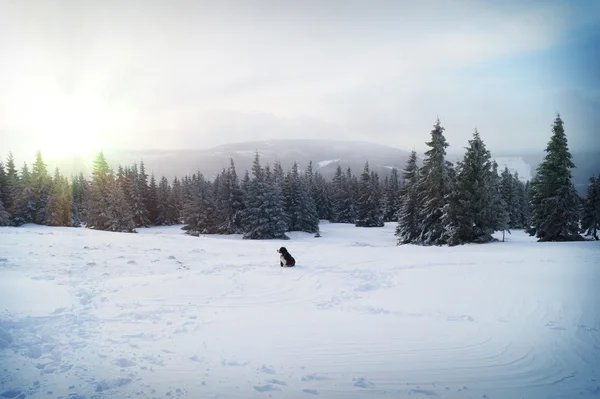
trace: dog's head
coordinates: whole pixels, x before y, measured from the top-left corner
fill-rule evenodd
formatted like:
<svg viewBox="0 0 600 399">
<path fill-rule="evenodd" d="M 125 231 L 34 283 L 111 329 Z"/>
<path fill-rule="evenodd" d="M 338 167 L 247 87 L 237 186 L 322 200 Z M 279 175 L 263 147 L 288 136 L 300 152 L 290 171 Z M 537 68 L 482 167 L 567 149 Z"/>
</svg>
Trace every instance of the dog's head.
<svg viewBox="0 0 600 399">
<path fill-rule="evenodd" d="M 282 247 L 278 249 L 277 252 L 283 255 L 283 254 L 287 253 L 287 249 L 284 247 Z"/>
</svg>

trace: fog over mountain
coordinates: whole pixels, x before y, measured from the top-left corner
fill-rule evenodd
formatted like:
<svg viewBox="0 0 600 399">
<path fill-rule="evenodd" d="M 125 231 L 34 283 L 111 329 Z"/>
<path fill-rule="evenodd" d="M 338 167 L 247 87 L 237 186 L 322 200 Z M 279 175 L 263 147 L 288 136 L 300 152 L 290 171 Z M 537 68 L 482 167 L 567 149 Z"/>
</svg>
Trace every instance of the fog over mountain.
<svg viewBox="0 0 600 399">
<path fill-rule="evenodd" d="M 251 170 L 255 154 L 258 150 L 262 165 L 280 160 L 285 171 L 297 162 L 302 171 L 308 166 L 309 161 L 313 161 L 313 170 L 320 172 L 327 180 L 334 176 L 338 163 L 345 171 L 349 166 L 354 174 L 360 174 L 368 160 L 371 170 L 377 171 L 382 178 L 394 167 L 402 171 L 410 153 L 411 149 L 402 149 L 361 141 L 327 140 L 286 140 L 252 141 L 228 144 L 205 149 L 175 150 L 104 150 L 105 154 L 110 165 L 116 169 L 119 164 L 126 165 L 143 160 L 148 174 L 152 172 L 158 177 L 163 175 L 171 179 L 200 171 L 210 180 L 225 167 L 229 166 L 230 158 L 234 160 L 239 175 L 242 176 L 245 170 Z M 526 181 L 534 176 L 536 168 L 544 156 L 543 150 L 535 152 L 515 150 L 514 152 L 491 152 L 498 163 L 500 172 L 506 166 L 513 172 L 518 172 L 521 180 Z M 584 195 L 589 177 L 600 172 L 600 151 L 573 152 L 574 161 L 577 167 L 572 171 L 574 182 L 579 192 Z M 87 175 L 92 171 L 94 152 L 84 156 L 72 156 L 47 159 L 48 167 L 53 168 L 57 166 L 67 175 L 82 172 Z M 453 162 L 461 160 L 464 153 L 464 146 L 450 146 L 447 159 Z M 421 160 L 424 154 L 417 151 Z M 29 164 L 34 159 L 26 159 Z"/>
</svg>

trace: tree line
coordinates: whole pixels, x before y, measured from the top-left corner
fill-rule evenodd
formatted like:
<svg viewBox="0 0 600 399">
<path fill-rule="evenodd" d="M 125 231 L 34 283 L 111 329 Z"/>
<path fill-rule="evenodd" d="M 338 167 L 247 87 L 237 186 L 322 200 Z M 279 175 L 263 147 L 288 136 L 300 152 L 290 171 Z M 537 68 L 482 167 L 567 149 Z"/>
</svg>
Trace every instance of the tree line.
<svg viewBox="0 0 600 399">
<path fill-rule="evenodd" d="M 435 122 L 421 166 L 413 150 L 401 175 L 395 168 L 383 179 L 366 164 L 360 176 L 354 175 L 349 167 L 345 171 L 338 165 L 334 177 L 329 181 L 313 169 L 311 161 L 303 172 L 295 162 L 289 171 L 284 171 L 279 161 L 262 166 L 257 152 L 251 169 L 239 178 L 233 160 L 212 181 L 199 172 L 169 181 L 165 176 L 157 180 L 153 173 L 147 175 L 143 161 L 112 170 L 101 151 L 94 162 L 92 175 L 87 179 L 81 174 L 67 178 L 57 169 L 50 175 L 39 151 L 30 171 L 26 162 L 18 172 L 12 153 L 8 154 L 6 164 L 0 163 L 0 225 L 20 226 L 27 223 L 55 226 L 69 226 L 121 232 L 135 232 L 138 227 L 183 224 L 187 234 L 241 234 L 248 239 L 288 239 L 286 232 L 301 231 L 319 235 L 319 220 L 353 224 L 358 227 L 381 227 L 386 222 L 396 222 L 397 244 L 448 245 L 490 242 L 494 232 L 524 229 L 542 241 L 579 240 L 582 233 L 598 239 L 597 231 L 600 223 L 600 179 L 592 177 L 585 200 L 578 196 L 572 183 L 570 171 L 573 166 L 561 117 L 557 115 L 545 157 L 532 180 L 524 183 L 506 167 L 501 172 L 476 129 L 461 162 L 454 164 L 446 159 L 447 142 L 439 119 Z"/>
</svg>

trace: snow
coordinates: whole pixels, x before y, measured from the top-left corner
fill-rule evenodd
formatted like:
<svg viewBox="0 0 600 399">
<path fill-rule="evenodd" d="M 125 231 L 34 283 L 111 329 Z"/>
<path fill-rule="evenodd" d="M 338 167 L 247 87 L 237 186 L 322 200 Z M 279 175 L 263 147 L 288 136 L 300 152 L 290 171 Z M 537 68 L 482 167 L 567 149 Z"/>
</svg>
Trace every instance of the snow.
<svg viewBox="0 0 600 399">
<path fill-rule="evenodd" d="M 289 233 L 291 240 L 249 241 L 237 236 L 184 236 L 179 226 L 139 229 L 139 235 L 28 225 L 18 228 L 0 228 L 0 398 L 199 397 L 218 398 L 324 398 L 437 396 L 447 398 L 596 398 L 600 392 L 600 317 L 599 312 L 600 242 L 539 243 L 518 230 L 505 237 L 507 242 L 453 247 L 395 246 L 393 223 L 381 228 L 358 228 L 348 225 L 321 223 L 321 239 L 305 233 Z M 276 249 L 284 244 L 298 261 L 295 268 L 280 268 Z"/>
<path fill-rule="evenodd" d="M 339 157 L 338 159 L 330 160 L 326 160 L 318 162 L 318 168 L 322 168 L 330 164 L 335 162 L 339 162 L 340 161 Z"/>
<path fill-rule="evenodd" d="M 522 157 L 496 157 L 495 159 L 498 165 L 498 172 L 502 174 L 502 172 L 506 166 L 513 175 L 518 171 L 519 178 L 522 182 L 526 182 L 532 180 L 532 169 L 530 165 L 524 161 Z"/>
</svg>

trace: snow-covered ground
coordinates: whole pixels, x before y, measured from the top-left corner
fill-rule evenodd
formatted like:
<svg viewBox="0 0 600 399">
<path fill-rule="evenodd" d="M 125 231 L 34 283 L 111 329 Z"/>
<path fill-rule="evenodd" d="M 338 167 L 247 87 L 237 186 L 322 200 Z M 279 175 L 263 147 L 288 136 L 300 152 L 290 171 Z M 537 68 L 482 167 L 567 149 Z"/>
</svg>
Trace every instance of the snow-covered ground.
<svg viewBox="0 0 600 399">
<path fill-rule="evenodd" d="M 238 236 L 194 238 L 182 235 L 180 227 L 140 229 L 140 234 L 120 234 L 83 229 L 42 227 L 0 228 L 0 398 L 310 398 L 438 397 L 443 398 L 597 398 L 600 393 L 600 242 L 540 243 L 519 231 L 507 236 L 507 243 L 445 247 L 395 246 L 394 224 L 372 229 L 323 223 L 322 238 L 292 232 L 290 241 L 247 241 Z M 295 268 L 279 268 L 276 250 L 283 243 L 298 260 Z"/>
</svg>

